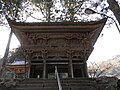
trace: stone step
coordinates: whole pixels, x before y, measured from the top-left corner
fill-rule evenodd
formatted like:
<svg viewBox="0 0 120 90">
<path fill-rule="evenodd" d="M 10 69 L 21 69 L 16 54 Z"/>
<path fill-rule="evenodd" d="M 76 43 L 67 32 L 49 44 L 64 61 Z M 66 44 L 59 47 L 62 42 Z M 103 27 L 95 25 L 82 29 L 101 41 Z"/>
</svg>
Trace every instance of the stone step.
<svg viewBox="0 0 120 90">
<path fill-rule="evenodd" d="M 16 87 L 15 90 L 58 90 L 58 87 L 57 86 L 53 86 L 49 87 L 51 86 L 47 86 L 45 87 Z"/>
<path fill-rule="evenodd" d="M 26 79 L 24 80 L 20 83 L 19 83 L 15 89 L 16 90 L 51 90 L 49 89 L 54 90 L 58 90 L 57 80 L 55 79 L 43 79 L 29 78 L 31 79 Z M 76 78 L 78 79 L 74 79 L 70 78 L 72 79 L 61 79 L 62 90 L 88 90 L 88 88 L 91 90 L 95 90 L 94 84 L 95 86 L 95 80 L 89 79 L 80 79 Z M 90 89 L 91 88 L 93 89 Z"/>
<path fill-rule="evenodd" d="M 95 80 L 97 79 L 86 78 L 88 79 L 84 78 L 85 79 L 81 78 L 69 78 L 65 79 L 62 79 L 60 80 L 62 85 L 62 90 L 106 90 L 106 88 L 108 88 L 107 90 L 116 90 L 116 89 L 114 86 L 116 85 L 116 83 L 114 84 L 112 83 L 114 83 L 114 80 L 112 81 L 107 82 L 107 81 L 103 79 L 99 79 Z M 15 89 L 12 90 L 58 90 L 58 87 L 56 79 L 25 79 L 25 80 L 21 82 L 17 85 Z M 112 84 L 113 84 L 114 85 L 113 87 Z M 109 78 L 108 79 L 109 81 Z"/>
<path fill-rule="evenodd" d="M 85 86 L 87 87 L 79 86 L 80 87 L 72 86 L 70 87 L 68 86 L 64 87 L 62 87 L 62 90 L 96 90 L 96 88 L 95 87 Z M 24 88 L 20 87 L 22 88 L 18 87 L 14 90 L 58 90 L 58 87 L 39 87 L 27 88 L 29 87 Z"/>
<path fill-rule="evenodd" d="M 56 79 L 46 79 L 48 80 L 42 79 L 27 79 L 21 82 L 26 83 L 45 83 L 47 82 L 50 83 L 48 82 L 52 83 L 50 82 L 55 83 L 57 82 Z"/>
<path fill-rule="evenodd" d="M 34 87 L 32 86 L 37 87 L 43 87 L 43 84 L 38 83 L 34 84 L 23 84 L 21 83 L 16 86 L 23 87 Z"/>
<path fill-rule="evenodd" d="M 30 88 L 26 87 L 27 88 L 20 87 L 16 87 L 15 90 L 43 90 L 43 87 L 34 87 Z"/>
<path fill-rule="evenodd" d="M 56 79 L 27 79 L 22 82 L 23 83 L 50 83 L 48 82 L 53 83 L 57 83 Z M 79 83 L 84 83 L 82 82 L 87 83 L 96 83 L 96 81 L 94 80 L 88 80 L 90 79 L 86 80 L 88 79 L 84 80 L 83 78 L 83 80 L 79 79 L 67 79 L 69 80 L 65 79 L 61 79 L 61 83 L 76 83 L 74 82 Z"/>
</svg>

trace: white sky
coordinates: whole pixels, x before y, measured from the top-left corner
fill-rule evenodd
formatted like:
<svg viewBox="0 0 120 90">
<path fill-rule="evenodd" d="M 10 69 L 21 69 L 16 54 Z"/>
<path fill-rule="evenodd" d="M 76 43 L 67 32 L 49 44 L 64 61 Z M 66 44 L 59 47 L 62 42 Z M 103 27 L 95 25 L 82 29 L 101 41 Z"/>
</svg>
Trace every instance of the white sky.
<svg viewBox="0 0 120 90">
<path fill-rule="evenodd" d="M 104 27 L 103 31 L 100 33 L 103 34 L 103 35 L 104 36 L 100 35 L 97 41 L 94 46 L 94 49 L 88 60 L 88 62 L 94 62 L 107 60 L 111 58 L 116 55 L 120 55 L 120 32 L 119 34 L 117 27 L 116 29 L 116 25 L 112 25 L 112 26 L 108 28 Z"/>
<path fill-rule="evenodd" d="M 10 31 L 9 28 L 5 27 L 0 27 L 0 58 L 3 57 L 6 47 L 9 36 Z M 18 47 L 19 44 L 20 46 L 19 42 L 15 36 L 13 34 L 12 38 L 10 48 L 11 51 L 13 47 L 14 48 Z"/>
</svg>

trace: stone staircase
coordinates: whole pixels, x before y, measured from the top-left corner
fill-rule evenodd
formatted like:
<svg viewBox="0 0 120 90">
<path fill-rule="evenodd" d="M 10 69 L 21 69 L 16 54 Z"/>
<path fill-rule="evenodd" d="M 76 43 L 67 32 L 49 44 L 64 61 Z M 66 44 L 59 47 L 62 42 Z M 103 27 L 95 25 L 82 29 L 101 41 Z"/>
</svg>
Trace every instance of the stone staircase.
<svg viewBox="0 0 120 90">
<path fill-rule="evenodd" d="M 26 79 L 18 84 L 17 85 L 14 90 L 58 90 L 57 80 L 55 79 L 42 79 L 32 78 L 28 78 L 30 79 Z M 61 79 L 62 90 L 97 90 L 96 87 L 96 81 L 95 79 L 85 78 L 73 78 L 75 79 L 71 78 L 66 78 L 68 79 Z"/>
</svg>

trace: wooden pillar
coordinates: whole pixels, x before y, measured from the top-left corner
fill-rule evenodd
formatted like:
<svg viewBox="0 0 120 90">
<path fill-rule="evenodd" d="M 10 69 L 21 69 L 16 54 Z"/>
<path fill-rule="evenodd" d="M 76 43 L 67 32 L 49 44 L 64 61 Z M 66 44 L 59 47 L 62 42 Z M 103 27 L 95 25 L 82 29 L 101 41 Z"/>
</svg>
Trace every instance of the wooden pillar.
<svg viewBox="0 0 120 90">
<path fill-rule="evenodd" d="M 83 66 L 84 72 L 84 77 L 88 77 L 87 67 L 87 63 L 85 61 Z"/>
<path fill-rule="evenodd" d="M 72 78 L 74 78 L 73 69 L 72 56 L 72 51 L 68 51 L 69 61 L 69 76 Z"/>
<path fill-rule="evenodd" d="M 86 62 L 88 58 L 87 50 L 88 44 L 87 40 L 84 40 L 83 45 L 84 52 L 83 53 L 84 58 L 83 63 L 83 65 L 84 77 L 88 77 L 87 68 L 87 63 Z M 86 32 L 85 37 L 89 36 L 89 33 L 87 33 Z"/>
<path fill-rule="evenodd" d="M 25 55 L 25 77 L 26 79 L 28 75 L 27 74 L 27 70 L 26 63 L 29 59 L 29 52 L 26 52 Z M 29 67 L 30 69 L 30 66 Z"/>
<path fill-rule="evenodd" d="M 46 60 L 44 58 L 43 63 L 43 79 L 47 78 L 46 77 Z"/>
<path fill-rule="evenodd" d="M 85 48 L 84 51 L 85 49 L 84 53 L 84 57 L 83 66 L 84 73 L 84 77 L 88 77 L 87 68 L 87 62 L 86 64 L 87 58 L 87 53 Z"/>
<path fill-rule="evenodd" d="M 27 49 L 24 51 L 25 58 L 25 78 L 29 78 L 30 77 L 29 73 L 30 75 L 30 63 L 31 65 L 30 60 L 31 56 L 30 58 L 32 51 L 33 50 Z M 29 64 L 28 68 L 26 64 L 29 63 Z"/>
<path fill-rule="evenodd" d="M 80 66 L 81 70 L 82 77 L 85 77 L 85 72 L 84 67 L 84 63 L 82 63 L 81 68 Z"/>
<path fill-rule="evenodd" d="M 42 55 L 43 59 L 43 79 L 47 78 L 46 77 L 46 57 L 47 51 L 46 50 L 42 50 L 42 53 L 43 57 Z"/>
<path fill-rule="evenodd" d="M 28 78 L 30 78 L 31 66 L 31 62 L 29 63 L 28 72 Z"/>
<path fill-rule="evenodd" d="M 71 77 L 74 78 L 73 69 L 72 59 L 70 59 L 69 62 L 70 74 Z"/>
</svg>

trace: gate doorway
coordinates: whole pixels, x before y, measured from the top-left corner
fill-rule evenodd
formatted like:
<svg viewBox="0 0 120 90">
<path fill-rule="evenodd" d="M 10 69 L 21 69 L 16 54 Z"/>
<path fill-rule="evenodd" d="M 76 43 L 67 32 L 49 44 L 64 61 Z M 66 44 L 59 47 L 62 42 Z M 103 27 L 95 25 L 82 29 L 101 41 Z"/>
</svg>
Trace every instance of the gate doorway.
<svg viewBox="0 0 120 90">
<path fill-rule="evenodd" d="M 68 65 L 54 64 L 53 65 L 47 64 L 47 68 L 46 66 L 47 70 L 47 78 L 55 78 L 55 66 L 57 66 L 59 76 L 61 77 L 59 78 L 68 78 Z"/>
<path fill-rule="evenodd" d="M 43 66 L 37 65 L 32 65 L 31 68 L 30 74 L 30 78 L 42 78 L 43 72 L 43 68 L 42 70 Z"/>
</svg>

